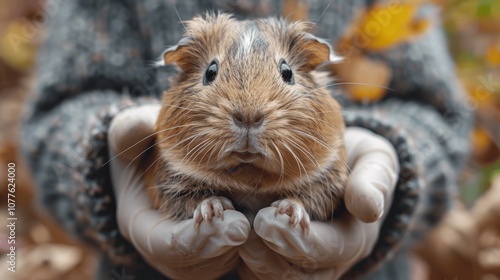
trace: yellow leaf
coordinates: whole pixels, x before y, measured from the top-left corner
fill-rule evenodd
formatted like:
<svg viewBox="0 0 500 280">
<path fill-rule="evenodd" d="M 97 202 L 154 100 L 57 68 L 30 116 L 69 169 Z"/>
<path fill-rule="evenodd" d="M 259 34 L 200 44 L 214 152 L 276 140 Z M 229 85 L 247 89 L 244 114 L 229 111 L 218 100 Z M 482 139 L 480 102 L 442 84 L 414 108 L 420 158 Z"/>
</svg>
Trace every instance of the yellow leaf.
<svg viewBox="0 0 500 280">
<path fill-rule="evenodd" d="M 27 30 L 29 22 L 27 21 L 18 21 L 10 24 L 1 35 L 0 40 L 0 58 L 10 66 L 18 70 L 24 71 L 29 69 L 34 63 L 36 52 L 36 45 L 38 37 L 36 32 L 40 33 L 40 30 L 35 30 L 35 33 L 28 33 Z"/>
<path fill-rule="evenodd" d="M 348 48 L 353 48 L 377 51 L 382 50 L 401 43 L 406 42 L 425 32 L 430 27 L 430 19 L 425 18 L 416 20 L 415 15 L 421 5 L 425 1 L 403 1 L 399 2 L 388 3 L 385 5 L 377 5 L 363 13 L 341 42 L 341 49 L 346 49 L 346 43 Z"/>
<path fill-rule="evenodd" d="M 489 136 L 485 130 L 481 128 L 478 127 L 474 129 L 473 133 L 473 137 L 472 141 L 475 153 L 481 155 L 488 151 L 492 143 L 492 142 Z"/>
<path fill-rule="evenodd" d="M 496 43 L 498 44 L 491 44 L 486 51 L 485 58 L 488 63 L 493 66 L 500 66 L 500 42 Z"/>
<path fill-rule="evenodd" d="M 384 63 L 380 61 L 375 61 L 361 55 L 356 55 L 351 57 L 343 63 L 333 64 L 330 66 L 332 71 L 340 80 L 339 82 L 355 101 L 362 102 L 374 102 L 384 97 L 387 91 L 387 87 L 391 79 L 392 73 L 388 66 Z"/>
<path fill-rule="evenodd" d="M 466 83 L 466 88 L 472 101 L 473 101 L 479 104 L 483 104 L 490 103 L 494 102 L 494 93 L 489 90 L 488 87 L 486 87 L 478 81 L 479 82 L 471 83 L 473 82 Z"/>
</svg>

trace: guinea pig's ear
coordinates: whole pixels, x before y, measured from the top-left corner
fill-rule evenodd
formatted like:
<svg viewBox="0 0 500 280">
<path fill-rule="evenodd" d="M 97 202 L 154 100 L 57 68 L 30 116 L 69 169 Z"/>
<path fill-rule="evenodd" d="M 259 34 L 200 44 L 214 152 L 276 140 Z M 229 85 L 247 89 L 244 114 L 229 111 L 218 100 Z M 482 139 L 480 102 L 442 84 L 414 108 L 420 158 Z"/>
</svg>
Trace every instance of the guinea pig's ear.
<svg viewBox="0 0 500 280">
<path fill-rule="evenodd" d="M 302 53 L 306 59 L 303 65 L 304 70 L 311 71 L 319 67 L 320 65 L 330 63 L 338 63 L 343 60 L 343 57 L 337 55 L 334 51 L 332 47 L 326 40 L 316 37 L 309 33 L 305 33 L 303 39 L 304 39 L 301 45 L 301 49 L 306 53 Z"/>
<path fill-rule="evenodd" d="M 190 66 L 189 51 L 188 49 L 191 41 L 191 37 L 183 37 L 178 43 L 178 44 L 168 48 L 163 52 L 159 60 L 155 63 L 159 66 L 163 66 L 172 64 L 176 64 L 182 71 L 186 72 Z"/>
</svg>

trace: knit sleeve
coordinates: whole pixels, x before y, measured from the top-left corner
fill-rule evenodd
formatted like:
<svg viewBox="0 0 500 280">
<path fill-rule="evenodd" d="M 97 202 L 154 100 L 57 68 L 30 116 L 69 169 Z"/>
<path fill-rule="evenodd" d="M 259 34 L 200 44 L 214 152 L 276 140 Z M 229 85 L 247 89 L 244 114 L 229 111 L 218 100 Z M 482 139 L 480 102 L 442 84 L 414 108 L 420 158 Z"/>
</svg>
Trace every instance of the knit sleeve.
<svg viewBox="0 0 500 280">
<path fill-rule="evenodd" d="M 399 45 L 383 53 L 371 54 L 372 58 L 381 60 L 392 68 L 393 76 L 390 87 L 396 92 L 389 92 L 386 98 L 373 104 L 365 105 L 346 101 L 344 116 L 347 126 L 357 126 L 366 128 L 388 139 L 393 145 L 397 152 L 401 168 L 391 207 L 385 219 L 379 234 L 379 239 L 370 256 L 361 261 L 346 275 L 346 279 L 365 273 L 375 267 L 383 264 L 384 260 L 390 258 L 401 245 L 409 245 L 423 237 L 430 228 L 438 223 L 451 205 L 453 195 L 456 194 L 458 177 L 469 153 L 469 145 L 468 138 L 472 121 L 472 112 L 468 106 L 465 94 L 454 72 L 454 66 L 447 51 L 443 31 L 438 21 L 424 36 L 410 43 Z"/>
<path fill-rule="evenodd" d="M 141 35 L 136 26 L 135 11 L 127 1 L 76 0 L 72 1 L 52 1 L 46 5 L 54 11 L 48 23 L 46 39 L 39 54 L 38 69 L 38 80 L 30 98 L 30 103 L 22 128 L 21 147 L 34 176 L 41 204 L 59 224 L 70 233 L 107 253 L 115 263 L 122 263 L 135 257 L 135 251 L 121 236 L 116 225 L 115 204 L 109 176 L 109 168 L 104 159 L 108 158 L 107 149 L 107 129 L 113 117 L 124 108 L 147 102 L 160 102 L 157 98 L 144 101 L 145 96 L 156 94 L 156 89 L 151 85 L 144 58 L 145 49 Z"/>
</svg>

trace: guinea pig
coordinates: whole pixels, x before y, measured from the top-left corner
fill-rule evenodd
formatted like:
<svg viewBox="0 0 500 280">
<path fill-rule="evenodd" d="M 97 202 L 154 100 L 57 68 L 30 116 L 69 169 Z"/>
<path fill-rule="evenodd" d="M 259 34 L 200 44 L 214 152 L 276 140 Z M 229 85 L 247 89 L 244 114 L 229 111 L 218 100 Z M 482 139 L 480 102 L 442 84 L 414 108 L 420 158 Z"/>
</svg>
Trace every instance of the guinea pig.
<svg viewBox="0 0 500 280">
<path fill-rule="evenodd" d="M 246 215 L 251 223 L 259 210 L 274 205 L 279 213 L 289 215 L 292 227 L 298 224 L 308 233 L 310 220 L 326 221 L 330 219 L 342 200 L 348 168 L 345 162 L 344 127 L 340 106 L 328 89 L 330 81 L 327 74 L 315 71 L 319 66 L 337 59 L 329 43 L 308 33 L 313 24 L 305 22 L 288 22 L 282 19 L 272 18 L 238 21 L 227 14 L 207 15 L 186 22 L 186 34 L 176 46 L 167 49 L 162 56 L 162 64 L 174 64 L 181 70 L 169 89 L 164 92 L 161 109 L 156 125 L 156 159 L 153 170 L 154 178 L 147 188 L 155 206 L 170 219 L 179 220 L 193 218 L 196 227 L 204 221 L 210 221 L 214 216 L 223 218 L 223 210 L 234 209 Z"/>
</svg>

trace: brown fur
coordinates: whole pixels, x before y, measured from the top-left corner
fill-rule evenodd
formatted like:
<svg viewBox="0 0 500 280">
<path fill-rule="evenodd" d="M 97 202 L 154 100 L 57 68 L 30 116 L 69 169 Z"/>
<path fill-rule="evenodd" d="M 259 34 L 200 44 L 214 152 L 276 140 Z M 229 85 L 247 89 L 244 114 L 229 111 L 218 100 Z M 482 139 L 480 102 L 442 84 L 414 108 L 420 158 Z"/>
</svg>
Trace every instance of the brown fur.
<svg viewBox="0 0 500 280">
<path fill-rule="evenodd" d="M 329 58 L 329 47 L 308 34 L 312 24 L 301 22 L 288 23 L 274 18 L 238 22 L 228 15 L 222 14 L 195 18 L 187 23 L 186 36 L 175 49 L 165 52 L 165 63 L 175 63 L 182 70 L 173 86 L 164 93 L 163 104 L 157 124 L 157 149 L 159 156 L 154 164 L 155 182 L 149 183 L 151 196 L 155 199 L 155 206 L 165 212 L 168 217 L 176 219 L 186 219 L 192 217 L 193 212 L 202 200 L 215 195 L 227 197 L 232 201 L 235 208 L 247 214 L 250 219 L 262 208 L 279 199 L 290 198 L 301 201 L 313 220 L 328 220 L 342 199 L 347 173 L 343 136 L 344 126 L 339 105 L 331 96 L 326 87 L 327 79 L 323 79 L 313 70 Z M 231 116 L 237 110 L 245 118 L 251 118 L 258 114 L 266 118 L 257 138 L 264 155 L 252 163 L 243 164 L 226 150 L 235 144 L 236 139 Z M 214 82 L 205 86 L 202 81 L 206 69 L 214 58 L 219 61 L 219 71 Z M 282 81 L 278 63 L 283 58 L 292 69 L 296 84 L 290 85 Z"/>
</svg>

